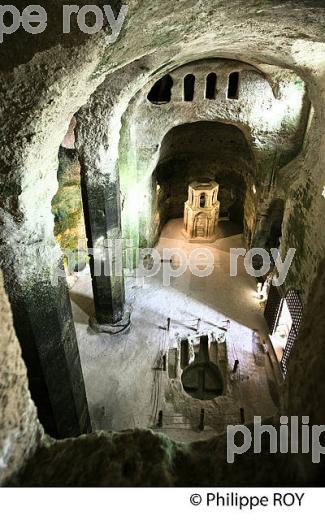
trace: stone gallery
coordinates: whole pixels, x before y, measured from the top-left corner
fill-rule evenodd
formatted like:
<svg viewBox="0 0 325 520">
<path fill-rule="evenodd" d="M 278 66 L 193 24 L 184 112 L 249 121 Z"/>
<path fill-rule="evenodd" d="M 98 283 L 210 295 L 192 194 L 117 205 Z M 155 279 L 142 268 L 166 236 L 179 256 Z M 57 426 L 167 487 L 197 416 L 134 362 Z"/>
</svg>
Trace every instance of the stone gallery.
<svg viewBox="0 0 325 520">
<path fill-rule="evenodd" d="M 253 431 L 256 417 L 279 432 L 285 417 L 308 418 L 310 427 L 325 424 L 325 134 L 325 5 L 323 0 L 193 0 L 129 1 L 121 15 L 121 3 L 112 2 L 112 12 L 99 1 L 87 11 L 77 8 L 62 25 L 63 0 L 41 2 L 48 19 L 29 25 L 28 10 L 15 23 L 17 7 L 2 17 L 0 52 L 0 112 L 1 116 L 0 203 L 0 486 L 324 486 L 324 455 L 316 465 L 307 451 L 270 453 L 269 437 L 264 436 L 260 454 L 251 449 L 227 462 L 227 429 L 239 425 Z"/>
</svg>

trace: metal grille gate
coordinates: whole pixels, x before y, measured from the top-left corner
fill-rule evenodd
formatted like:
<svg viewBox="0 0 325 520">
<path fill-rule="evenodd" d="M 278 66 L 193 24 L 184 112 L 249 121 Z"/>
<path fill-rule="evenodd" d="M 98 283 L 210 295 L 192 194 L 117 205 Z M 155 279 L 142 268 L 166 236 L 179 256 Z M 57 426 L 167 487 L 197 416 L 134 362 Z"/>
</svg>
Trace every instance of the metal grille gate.
<svg viewBox="0 0 325 520">
<path fill-rule="evenodd" d="M 283 357 L 281 362 L 281 366 L 284 374 L 287 375 L 289 357 L 294 344 L 299 332 L 302 320 L 303 310 L 303 305 L 298 291 L 294 290 L 289 290 L 285 298 L 292 318 L 293 323 L 291 328 L 285 349 Z"/>
</svg>

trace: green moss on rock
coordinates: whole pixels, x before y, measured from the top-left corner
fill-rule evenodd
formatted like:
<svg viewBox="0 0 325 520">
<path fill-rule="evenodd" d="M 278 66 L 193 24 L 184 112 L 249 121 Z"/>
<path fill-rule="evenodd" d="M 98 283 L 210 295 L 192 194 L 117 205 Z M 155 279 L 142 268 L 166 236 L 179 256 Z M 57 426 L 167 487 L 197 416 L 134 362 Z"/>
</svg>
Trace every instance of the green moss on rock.
<svg viewBox="0 0 325 520">
<path fill-rule="evenodd" d="M 86 261 L 86 255 L 80 257 L 78 253 L 81 244 L 85 242 L 86 237 L 85 234 L 83 210 L 80 183 L 80 166 L 76 151 L 61 148 L 59 152 L 59 161 L 58 176 L 59 188 L 55 196 L 52 201 L 52 210 L 55 221 L 54 234 L 62 249 L 71 251 L 71 257 L 76 265 L 81 262 Z"/>
</svg>

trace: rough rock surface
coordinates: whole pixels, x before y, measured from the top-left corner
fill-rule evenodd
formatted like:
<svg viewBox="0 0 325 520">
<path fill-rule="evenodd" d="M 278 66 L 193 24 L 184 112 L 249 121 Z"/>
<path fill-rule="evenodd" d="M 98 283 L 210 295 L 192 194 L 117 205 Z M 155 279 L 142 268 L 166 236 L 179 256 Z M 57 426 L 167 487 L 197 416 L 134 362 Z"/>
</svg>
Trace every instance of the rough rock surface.
<svg viewBox="0 0 325 520">
<path fill-rule="evenodd" d="M 324 304 L 325 290 L 325 263 L 324 259 L 320 266 L 317 277 L 313 285 L 304 320 L 304 326 L 296 342 L 289 361 L 288 371 L 288 375 L 286 383 L 286 396 L 287 408 L 290 415 L 305 415 L 310 417 L 311 424 L 318 424 L 323 425 L 325 420 L 324 382 L 325 364 L 325 308 Z"/>
<path fill-rule="evenodd" d="M 22 359 L 20 347 L 14 330 L 9 303 L 3 289 L 3 278 L 0 271 L 0 391 L 0 485 L 4 483 L 7 479 L 20 470 L 25 461 L 33 454 L 40 441 L 42 429 L 37 419 L 36 407 L 32 401 L 29 393 L 26 368 Z"/>
<path fill-rule="evenodd" d="M 174 443 L 166 437 L 147 431 L 138 430 L 118 434 L 108 433 L 93 434 L 74 440 L 60 441 L 47 447 L 41 448 L 25 469 L 16 483 L 21 486 L 197 486 L 247 486 L 272 486 L 317 485 L 322 484 L 323 480 L 318 473 L 304 473 L 296 457 L 278 454 L 274 455 L 267 454 L 268 442 L 262 441 L 262 454 L 256 455 L 250 451 L 236 458 L 234 464 L 227 464 L 227 444 L 225 435 L 217 436 L 209 441 L 187 445 Z"/>
<path fill-rule="evenodd" d="M 52 201 L 52 209 L 55 219 L 54 235 L 59 243 L 62 250 L 70 251 L 68 255 L 71 271 L 74 267 L 77 269 L 79 263 L 86 262 L 86 255 L 82 253 L 78 254 L 78 247 L 80 250 L 86 247 L 86 241 L 82 203 L 80 184 L 80 166 L 77 155 L 75 150 L 67 149 L 61 147 L 59 154 L 59 162 L 58 175 L 59 189 Z"/>
<path fill-rule="evenodd" d="M 231 2 L 220 0 L 184 0 L 178 1 L 145 2 L 130 0 L 127 21 L 116 44 L 106 47 L 104 34 L 86 37 L 75 26 L 72 34 L 63 38 L 60 26 L 62 2 L 43 2 L 49 10 L 50 26 L 44 35 L 32 36 L 22 31 L 8 38 L 0 50 L 1 158 L 1 259 L 8 286 L 17 287 L 14 282 L 17 275 L 23 289 L 45 287 L 61 255 L 54 238 L 51 200 L 57 189 L 57 153 L 73 114 L 88 103 L 80 114 L 81 136 L 88 124 L 88 149 L 93 155 L 100 183 L 104 175 L 115 181 L 122 117 L 131 99 L 155 77 L 194 60 L 215 57 L 242 61 L 251 64 L 267 74 L 277 67 L 290 68 L 305 81 L 313 108 L 301 153 L 279 173 L 278 186 L 287 202 L 283 229 L 282 248 L 296 247 L 297 253 L 287 284 L 301 290 L 306 304 L 314 278 L 323 274 L 319 264 L 325 253 L 324 215 L 325 155 L 324 123 L 325 119 L 325 17 L 323 0 L 235 0 Z M 0 466 L 1 482 L 19 469 L 37 445 L 40 429 L 27 389 L 27 380 L 10 320 L 7 302 L 1 295 L 1 374 Z M 324 386 L 323 377 L 324 320 L 323 313 L 324 285 L 315 286 L 301 339 L 296 345 L 291 364 L 292 372 L 288 380 L 290 409 L 305 415 L 307 410 L 321 424 L 325 420 L 323 405 Z M 60 457 L 67 446 L 68 477 L 53 463 L 53 474 L 46 478 L 34 467 L 29 481 L 27 472 L 22 482 L 59 482 L 76 482 L 81 476 L 70 479 L 72 462 L 81 459 L 86 465 L 82 447 L 84 441 L 100 461 L 111 443 L 109 435 L 97 452 L 96 444 L 102 438 L 95 436 L 42 448 L 36 463 L 44 469 L 41 462 L 54 452 Z M 208 449 L 202 448 L 203 455 L 199 456 L 200 447 L 173 448 L 179 459 L 169 459 L 163 450 L 163 460 L 186 470 L 186 478 L 163 476 L 162 483 L 187 483 L 197 467 L 204 468 L 202 485 L 214 463 L 211 482 L 223 484 L 237 478 L 235 469 L 214 462 Z M 249 460 L 251 470 L 246 468 L 241 481 L 260 484 L 270 477 L 270 466 Z M 135 434 L 115 437 L 121 454 L 124 444 Z M 139 456 L 139 467 L 146 467 L 148 458 Z M 158 477 L 144 477 L 142 483 L 157 482 Z M 97 482 L 86 471 L 84 483 Z M 185 464 L 184 452 L 194 464 Z M 153 447 L 162 442 L 153 436 Z M 151 434 L 143 433 L 143 439 L 147 441 Z M 92 476 L 97 470 L 96 465 L 91 468 Z M 101 481 L 111 482 L 106 475 Z M 107 125 L 97 125 L 106 119 Z M 142 442 L 138 449 L 146 449 Z M 72 471 L 79 471 L 77 463 Z M 315 482 L 314 475 L 308 482 Z M 35 257 L 39 262 L 36 270 Z"/>
</svg>

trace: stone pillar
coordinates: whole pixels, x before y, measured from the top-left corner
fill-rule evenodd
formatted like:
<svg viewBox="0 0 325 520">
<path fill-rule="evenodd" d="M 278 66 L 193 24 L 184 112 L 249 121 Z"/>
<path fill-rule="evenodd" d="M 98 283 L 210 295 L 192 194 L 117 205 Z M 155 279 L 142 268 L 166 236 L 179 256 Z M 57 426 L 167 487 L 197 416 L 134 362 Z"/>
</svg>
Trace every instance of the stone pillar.
<svg viewBox="0 0 325 520">
<path fill-rule="evenodd" d="M 194 101 L 197 103 L 201 102 L 205 100 L 206 90 L 206 75 L 199 74 L 195 74 L 195 90 Z"/>
<path fill-rule="evenodd" d="M 97 332 L 102 332 L 114 334 L 125 330 L 130 325 L 130 314 L 125 308 L 125 293 L 122 260 L 121 205 L 119 175 L 109 158 L 110 147 L 107 145 L 108 139 L 103 123 L 90 116 L 87 108 L 82 114 L 77 116 L 77 146 L 81 168 L 81 183 L 88 248 L 94 250 L 95 256 L 90 254 L 90 264 L 96 317 L 90 319 L 90 325 Z"/>
<path fill-rule="evenodd" d="M 13 326 L 11 309 L 3 287 L 3 277 L 0 270 L 0 379 L 1 383 L 0 388 L 1 411 L 0 418 L 0 456 L 1 460 L 0 479 L 0 487 L 6 485 L 10 478 L 14 477 L 34 453 L 38 446 L 41 438 L 42 430 L 37 418 L 36 406 L 32 402 L 28 386 L 26 367 L 22 359 L 20 347 Z"/>
<path fill-rule="evenodd" d="M 67 285 L 65 280 L 61 254 L 58 247 L 53 240 L 28 243 L 22 241 L 23 229 L 21 229 L 20 242 L 15 250 L 11 249 L 15 241 L 9 242 L 1 248 L 5 287 L 9 297 L 13 314 L 15 328 L 22 350 L 23 357 L 26 364 L 30 391 L 37 408 L 39 418 L 46 432 L 55 437 L 60 438 L 75 436 L 91 431 L 86 395 Z M 15 229 L 11 221 L 11 230 L 6 226 L 2 226 L 2 236 L 7 237 L 9 232 L 15 235 Z"/>
<path fill-rule="evenodd" d="M 57 189 L 57 135 L 53 146 L 49 148 L 48 141 L 40 139 L 28 146 L 23 132 L 21 137 L 16 139 L 15 153 L 4 155 L 0 160 L 0 261 L 4 279 L 4 284 L 12 309 L 14 325 L 27 369 L 29 387 L 41 421 L 47 433 L 55 437 L 62 438 L 79 435 L 91 431 L 86 394 L 68 290 L 63 265 L 62 253 L 53 235 L 54 219 L 51 210 L 51 201 Z"/>
<path fill-rule="evenodd" d="M 173 78 L 172 97 L 172 103 L 178 103 L 183 102 L 184 96 L 184 81 L 183 76 L 171 74 L 172 78 Z"/>
</svg>

